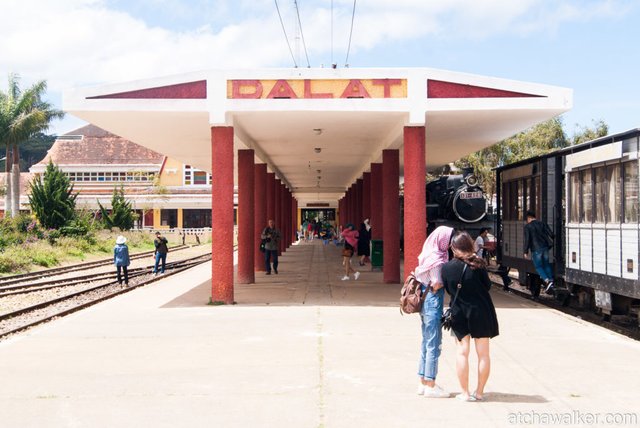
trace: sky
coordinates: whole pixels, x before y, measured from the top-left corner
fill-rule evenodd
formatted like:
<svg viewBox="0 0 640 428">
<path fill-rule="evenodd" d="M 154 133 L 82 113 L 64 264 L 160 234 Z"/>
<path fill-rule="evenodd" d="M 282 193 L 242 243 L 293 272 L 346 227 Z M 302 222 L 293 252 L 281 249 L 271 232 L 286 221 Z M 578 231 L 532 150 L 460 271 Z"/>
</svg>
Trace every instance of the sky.
<svg viewBox="0 0 640 428">
<path fill-rule="evenodd" d="M 613 134 L 640 126 L 640 54 L 640 0 L 237 0 L 0 0 L 0 90 L 5 90 L 8 73 L 20 74 L 22 88 L 44 78 L 48 83 L 47 100 L 62 109 L 62 92 L 67 88 L 156 77 L 206 69 L 290 67 L 328 67 L 333 63 L 341 67 L 427 67 L 566 87 L 574 89 L 574 108 L 562 116 L 567 136 L 602 119 Z M 83 125 L 82 121 L 69 115 L 64 119 L 53 123 L 49 133 L 63 134 Z M 285 38 L 285 31 L 290 43 L 292 54 Z M 283 30 L 277 8 L 282 16 Z"/>
</svg>

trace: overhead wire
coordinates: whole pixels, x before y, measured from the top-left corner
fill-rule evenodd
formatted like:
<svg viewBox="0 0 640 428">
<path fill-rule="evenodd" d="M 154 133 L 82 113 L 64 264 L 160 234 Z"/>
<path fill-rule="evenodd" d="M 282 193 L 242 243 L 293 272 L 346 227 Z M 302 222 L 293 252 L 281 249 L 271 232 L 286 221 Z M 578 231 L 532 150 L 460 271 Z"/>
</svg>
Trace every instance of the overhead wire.
<svg viewBox="0 0 640 428">
<path fill-rule="evenodd" d="M 356 6 L 356 0 L 354 0 L 353 3 L 353 7 L 351 25 L 349 37 L 348 46 L 345 61 L 345 67 L 348 67 L 349 63 L 348 61 L 349 57 L 352 38 L 354 23 L 355 14 Z"/>
<path fill-rule="evenodd" d="M 278 5 L 277 0 L 274 0 L 277 11 L 281 24 L 282 28 L 288 48 L 290 52 L 295 68 L 299 68 L 297 63 L 290 44 L 285 28 L 281 13 Z"/>
<path fill-rule="evenodd" d="M 298 22 L 299 27 L 302 41 L 305 54 L 308 67 L 309 69 L 310 67 L 310 63 L 307 51 L 306 43 L 305 41 L 301 23 L 298 5 L 297 0 L 294 0 L 294 3 L 296 11 Z"/>
</svg>

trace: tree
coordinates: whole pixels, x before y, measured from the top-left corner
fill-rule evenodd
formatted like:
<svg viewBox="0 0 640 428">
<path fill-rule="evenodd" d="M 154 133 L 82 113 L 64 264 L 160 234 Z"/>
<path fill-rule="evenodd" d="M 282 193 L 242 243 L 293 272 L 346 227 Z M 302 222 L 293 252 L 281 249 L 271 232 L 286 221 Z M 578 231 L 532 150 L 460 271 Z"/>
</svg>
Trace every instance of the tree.
<svg viewBox="0 0 640 428">
<path fill-rule="evenodd" d="M 67 176 L 56 166 L 50 161 L 46 169 L 42 179 L 38 176 L 33 179 L 30 184 L 30 188 L 29 203 L 33 212 L 40 223 L 44 228 L 53 229 L 59 229 L 65 226 L 75 218 L 75 203 L 78 193 L 73 194 L 73 186 Z"/>
<path fill-rule="evenodd" d="M 494 145 L 467 156 L 455 162 L 456 166 L 460 167 L 469 166 L 473 167 L 481 185 L 490 199 L 495 194 L 495 184 L 493 168 L 512 163 L 568 146 L 569 142 L 565 135 L 561 118 L 557 117 L 534 126 Z"/>
<path fill-rule="evenodd" d="M 46 130 L 53 119 L 64 117 L 64 113 L 42 99 L 47 87 L 46 81 L 39 81 L 23 92 L 19 86 L 19 76 L 15 74 L 10 74 L 7 93 L 0 91 L 0 144 L 6 147 L 6 163 L 5 172 L 7 173 L 5 203 L 5 213 L 11 213 L 12 218 L 19 213 L 20 182 L 20 153 L 18 148 L 20 144 L 37 134 Z"/>
<path fill-rule="evenodd" d="M 102 220 L 107 228 L 118 228 L 122 230 L 129 230 L 133 228 L 135 219 L 135 215 L 131 207 L 131 202 L 127 201 L 124 196 L 124 188 L 121 184 L 120 188 L 114 187 L 111 203 L 112 208 L 110 214 L 98 200 L 99 207 L 102 214 Z"/>
<path fill-rule="evenodd" d="M 574 134 L 570 140 L 571 145 L 581 144 L 581 143 L 596 139 L 607 135 L 609 131 L 608 125 L 601 119 L 597 121 L 592 119 L 593 129 L 586 126 L 579 126 L 577 123 L 575 127 L 576 129 Z"/>
</svg>

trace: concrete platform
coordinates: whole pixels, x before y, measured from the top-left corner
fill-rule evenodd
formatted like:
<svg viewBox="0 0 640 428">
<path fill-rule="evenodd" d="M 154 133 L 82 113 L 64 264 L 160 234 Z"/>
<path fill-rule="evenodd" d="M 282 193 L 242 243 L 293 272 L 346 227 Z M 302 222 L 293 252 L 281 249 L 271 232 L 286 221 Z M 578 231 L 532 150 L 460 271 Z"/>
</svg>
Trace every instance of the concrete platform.
<svg viewBox="0 0 640 428">
<path fill-rule="evenodd" d="M 420 326 L 418 315 L 400 316 L 397 304 L 399 285 L 383 285 L 380 273 L 364 272 L 358 281 L 341 282 L 340 249 L 315 242 L 292 247 L 282 256 L 278 275 L 257 274 L 257 284 L 236 286 L 236 306 L 208 306 L 210 263 L 138 290 L 0 343 L 0 427 L 401 427 L 432 426 L 467 427 L 564 425 L 577 426 L 636 426 L 640 424 L 640 343 L 498 290 L 493 290 L 502 335 L 492 340 L 492 370 L 484 403 L 465 403 L 452 399 L 427 399 L 416 395 Z M 454 393 L 459 391 L 455 374 L 454 341 L 445 333 L 438 383 Z M 476 381 L 472 363 L 471 386 Z"/>
</svg>

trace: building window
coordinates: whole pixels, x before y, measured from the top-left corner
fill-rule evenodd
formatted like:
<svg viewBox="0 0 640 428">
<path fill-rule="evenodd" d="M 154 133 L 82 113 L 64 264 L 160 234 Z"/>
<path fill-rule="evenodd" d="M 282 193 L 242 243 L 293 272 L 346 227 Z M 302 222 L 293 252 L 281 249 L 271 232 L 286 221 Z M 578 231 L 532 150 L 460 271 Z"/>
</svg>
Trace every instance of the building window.
<svg viewBox="0 0 640 428">
<path fill-rule="evenodd" d="M 177 209 L 162 209 L 161 212 L 161 226 L 167 226 L 170 228 L 176 228 L 177 226 Z"/>
<path fill-rule="evenodd" d="M 73 182 L 152 182 L 157 174 L 153 172 L 130 171 L 132 172 L 66 172 L 67 177 Z"/>
<path fill-rule="evenodd" d="M 206 185 L 211 184 L 211 175 L 204 171 L 196 169 L 189 165 L 184 165 L 184 186 L 195 185 Z"/>
</svg>

